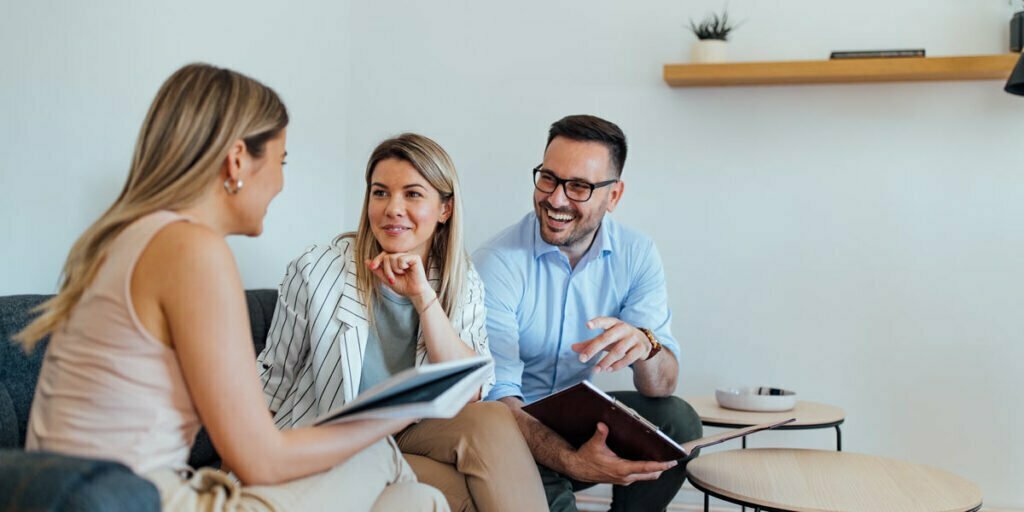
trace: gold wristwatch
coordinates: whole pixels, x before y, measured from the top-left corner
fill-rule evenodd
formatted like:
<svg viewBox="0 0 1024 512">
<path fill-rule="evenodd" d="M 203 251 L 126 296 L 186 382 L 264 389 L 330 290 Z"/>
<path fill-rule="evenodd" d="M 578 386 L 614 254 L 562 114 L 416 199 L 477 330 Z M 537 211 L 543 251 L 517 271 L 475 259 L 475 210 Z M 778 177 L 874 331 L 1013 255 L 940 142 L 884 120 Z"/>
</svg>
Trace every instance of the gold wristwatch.
<svg viewBox="0 0 1024 512">
<path fill-rule="evenodd" d="M 656 356 L 660 352 L 662 348 L 662 344 L 657 340 L 652 331 L 646 328 L 642 327 L 637 327 L 648 339 L 652 345 L 651 349 L 645 360 L 649 360 Z"/>
</svg>

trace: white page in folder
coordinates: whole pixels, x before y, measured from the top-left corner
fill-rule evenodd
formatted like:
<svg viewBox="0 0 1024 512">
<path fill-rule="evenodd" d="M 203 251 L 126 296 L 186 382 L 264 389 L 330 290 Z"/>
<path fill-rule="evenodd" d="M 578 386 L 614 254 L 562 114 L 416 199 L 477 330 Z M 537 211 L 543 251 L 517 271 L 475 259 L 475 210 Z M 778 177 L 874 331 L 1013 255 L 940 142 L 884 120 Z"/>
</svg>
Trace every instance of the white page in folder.
<svg viewBox="0 0 1024 512">
<path fill-rule="evenodd" d="M 326 413 L 316 420 L 314 424 L 345 422 L 364 419 L 411 418 L 450 418 L 456 415 L 468 401 L 485 384 L 493 365 L 492 359 L 483 355 L 471 358 L 435 364 L 429 364 L 403 370 L 361 394 L 351 401 Z"/>
</svg>

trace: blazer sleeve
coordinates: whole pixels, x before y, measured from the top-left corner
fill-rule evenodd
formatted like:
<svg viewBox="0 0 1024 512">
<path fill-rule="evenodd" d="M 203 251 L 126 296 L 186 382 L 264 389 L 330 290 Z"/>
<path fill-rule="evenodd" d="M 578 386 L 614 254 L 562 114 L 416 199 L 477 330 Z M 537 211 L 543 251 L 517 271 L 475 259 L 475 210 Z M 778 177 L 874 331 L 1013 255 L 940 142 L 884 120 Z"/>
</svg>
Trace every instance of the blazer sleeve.
<svg viewBox="0 0 1024 512">
<path fill-rule="evenodd" d="M 279 288 L 276 308 L 267 335 L 266 346 L 256 359 L 263 387 L 264 396 L 271 412 L 276 413 L 281 407 L 287 394 L 295 384 L 295 375 L 309 355 L 309 339 L 307 310 L 308 286 L 308 275 L 306 271 L 311 264 L 324 249 L 313 246 L 289 264 Z"/>
<path fill-rule="evenodd" d="M 486 326 L 485 287 L 474 266 L 470 263 L 467 275 L 466 284 L 462 294 L 461 308 L 453 314 L 452 323 L 460 338 L 478 354 L 482 356 L 491 357 Z M 496 382 L 493 368 L 483 388 L 481 396 L 485 398 Z"/>
</svg>

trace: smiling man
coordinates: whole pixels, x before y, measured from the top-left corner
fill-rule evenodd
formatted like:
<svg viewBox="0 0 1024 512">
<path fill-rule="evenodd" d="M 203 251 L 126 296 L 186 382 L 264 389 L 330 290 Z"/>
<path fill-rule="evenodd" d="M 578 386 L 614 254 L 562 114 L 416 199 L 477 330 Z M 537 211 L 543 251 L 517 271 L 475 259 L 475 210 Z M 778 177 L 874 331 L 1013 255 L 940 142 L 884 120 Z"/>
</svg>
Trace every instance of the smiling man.
<svg viewBox="0 0 1024 512">
<path fill-rule="evenodd" d="M 535 210 L 491 240 L 475 253 L 474 261 L 486 287 L 487 327 L 498 380 L 487 399 L 502 401 L 511 408 L 539 466 L 551 511 L 576 511 L 574 492 L 597 483 L 614 483 L 612 510 L 664 510 L 683 483 L 686 474 L 682 464 L 622 460 L 606 446 L 607 427 L 601 424 L 592 438 L 578 449 L 520 409 L 523 405 L 589 378 L 594 373 L 631 369 L 636 390 L 610 393 L 647 418 L 680 443 L 701 437 L 700 419 L 689 405 L 672 394 L 677 386 L 679 346 L 670 331 L 671 319 L 662 264 L 656 248 L 647 236 L 618 224 L 609 215 L 622 199 L 625 187 L 621 177 L 627 150 L 625 135 L 615 124 L 591 115 L 569 116 L 551 125 L 542 164 L 533 169 Z"/>
</svg>

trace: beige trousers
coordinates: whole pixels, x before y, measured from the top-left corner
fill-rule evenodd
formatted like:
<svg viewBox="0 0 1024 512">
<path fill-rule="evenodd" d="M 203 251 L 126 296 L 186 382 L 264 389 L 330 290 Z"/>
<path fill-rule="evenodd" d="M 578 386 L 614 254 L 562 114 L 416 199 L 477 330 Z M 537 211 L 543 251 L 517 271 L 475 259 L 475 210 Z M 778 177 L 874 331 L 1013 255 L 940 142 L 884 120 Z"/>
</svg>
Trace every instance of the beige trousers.
<svg viewBox="0 0 1024 512">
<path fill-rule="evenodd" d="M 397 442 L 420 481 L 441 490 L 452 510 L 459 512 L 526 511 L 547 511 L 547 504 L 537 467 L 526 443 L 511 413 L 505 405 L 497 402 L 478 402 L 466 406 L 456 417 L 446 420 L 424 420 L 409 427 L 396 435 Z"/>
<path fill-rule="evenodd" d="M 450 510 L 444 497 L 438 490 L 417 481 L 410 467 L 406 464 L 393 439 L 389 437 L 368 447 L 345 462 L 327 471 L 274 486 L 242 486 L 232 476 L 213 468 L 202 468 L 188 478 L 181 477 L 174 470 L 162 470 L 146 475 L 157 487 L 161 495 L 162 510 L 174 512 L 215 512 L 354 511 L 363 512 L 408 511 L 441 512 Z"/>
</svg>

